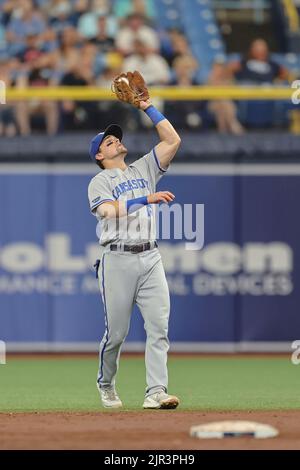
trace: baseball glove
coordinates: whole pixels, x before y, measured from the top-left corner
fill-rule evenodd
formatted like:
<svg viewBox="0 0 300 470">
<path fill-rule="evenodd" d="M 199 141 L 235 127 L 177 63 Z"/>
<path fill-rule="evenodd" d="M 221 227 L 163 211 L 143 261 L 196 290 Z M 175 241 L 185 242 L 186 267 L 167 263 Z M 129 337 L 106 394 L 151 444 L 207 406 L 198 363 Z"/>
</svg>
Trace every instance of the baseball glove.
<svg viewBox="0 0 300 470">
<path fill-rule="evenodd" d="M 140 101 L 145 101 L 149 99 L 149 93 L 144 79 L 138 71 L 123 73 L 114 78 L 112 85 L 112 90 L 116 95 L 119 100 L 133 105 L 139 109 Z"/>
</svg>

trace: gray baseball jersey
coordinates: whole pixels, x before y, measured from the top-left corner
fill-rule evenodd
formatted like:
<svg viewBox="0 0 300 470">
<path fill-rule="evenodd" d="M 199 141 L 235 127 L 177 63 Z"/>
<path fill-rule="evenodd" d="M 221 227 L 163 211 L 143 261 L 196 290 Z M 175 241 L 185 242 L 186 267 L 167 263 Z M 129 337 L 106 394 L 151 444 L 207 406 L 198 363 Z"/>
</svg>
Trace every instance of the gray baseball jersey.
<svg viewBox="0 0 300 470">
<path fill-rule="evenodd" d="M 118 169 L 108 169 L 104 170 L 95 176 L 89 184 L 88 193 L 91 211 L 97 218 L 100 225 L 97 230 L 99 238 L 99 243 L 103 246 L 112 243 L 136 244 L 156 240 L 155 214 L 155 205 L 147 205 L 125 217 L 114 219 L 107 219 L 100 216 L 96 211 L 97 207 L 106 202 L 119 200 L 134 199 L 142 196 L 146 196 L 156 191 L 156 185 L 159 180 L 166 171 L 161 166 L 153 149 L 150 153 L 139 159 L 127 167 L 125 171 Z"/>
<path fill-rule="evenodd" d="M 99 287 L 101 292 L 104 309 L 106 330 L 100 344 L 99 357 L 99 370 L 97 380 L 101 388 L 114 386 L 119 362 L 121 347 L 128 333 L 133 306 L 137 304 L 143 317 L 147 336 L 145 356 L 146 372 L 146 396 L 162 389 L 167 391 L 168 380 L 167 365 L 167 353 L 169 348 L 168 333 L 168 324 L 170 308 L 168 287 L 159 250 L 152 244 L 152 249 L 137 253 L 110 250 L 110 244 L 118 244 L 121 249 L 123 244 L 135 245 L 155 240 L 155 206 L 145 206 L 130 215 L 115 219 L 105 219 L 96 212 L 97 207 L 107 201 L 138 198 L 155 192 L 157 183 L 166 170 L 162 168 L 153 148 L 150 153 L 139 159 L 127 167 L 125 171 L 118 169 L 103 170 L 91 180 L 88 190 L 90 209 L 101 225 L 101 233 L 99 237 L 101 258 L 98 270 Z"/>
</svg>

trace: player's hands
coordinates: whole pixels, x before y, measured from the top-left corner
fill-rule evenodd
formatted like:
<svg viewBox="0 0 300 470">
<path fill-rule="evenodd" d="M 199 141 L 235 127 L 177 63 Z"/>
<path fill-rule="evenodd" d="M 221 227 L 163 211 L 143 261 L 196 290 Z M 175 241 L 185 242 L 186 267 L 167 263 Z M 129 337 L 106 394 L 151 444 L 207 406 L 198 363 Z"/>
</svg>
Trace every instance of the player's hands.
<svg viewBox="0 0 300 470">
<path fill-rule="evenodd" d="M 139 104 L 140 109 L 144 111 L 153 104 L 152 103 L 149 98 L 148 100 L 144 101 L 140 101 Z"/>
<path fill-rule="evenodd" d="M 168 191 L 162 191 L 158 192 L 148 195 L 147 198 L 149 204 L 157 204 L 161 202 L 168 203 L 172 202 L 175 198 L 175 195 Z"/>
</svg>

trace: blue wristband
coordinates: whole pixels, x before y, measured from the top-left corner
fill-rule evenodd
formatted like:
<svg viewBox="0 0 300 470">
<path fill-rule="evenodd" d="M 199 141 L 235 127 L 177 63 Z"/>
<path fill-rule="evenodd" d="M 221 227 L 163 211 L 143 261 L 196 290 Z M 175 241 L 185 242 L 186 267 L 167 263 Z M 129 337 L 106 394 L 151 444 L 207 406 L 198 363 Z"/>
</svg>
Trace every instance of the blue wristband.
<svg viewBox="0 0 300 470">
<path fill-rule="evenodd" d="M 143 206 L 148 205 L 148 200 L 146 196 L 128 200 L 126 202 L 127 213 L 129 214 L 138 210 Z"/>
<path fill-rule="evenodd" d="M 166 119 L 164 115 L 159 112 L 152 104 L 151 106 L 146 109 L 145 112 L 151 120 L 155 126 L 161 121 L 165 119 Z"/>
</svg>

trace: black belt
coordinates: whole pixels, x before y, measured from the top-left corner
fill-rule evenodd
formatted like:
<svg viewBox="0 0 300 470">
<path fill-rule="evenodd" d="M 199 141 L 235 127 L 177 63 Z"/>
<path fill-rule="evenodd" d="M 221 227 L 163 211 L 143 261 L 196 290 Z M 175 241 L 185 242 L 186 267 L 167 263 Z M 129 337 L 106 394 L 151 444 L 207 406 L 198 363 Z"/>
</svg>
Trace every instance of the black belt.
<svg viewBox="0 0 300 470">
<path fill-rule="evenodd" d="M 155 248 L 159 247 L 156 241 L 154 243 L 152 242 L 148 242 L 143 244 L 135 245 L 122 245 L 120 246 L 115 244 L 111 244 L 110 246 L 110 250 L 113 251 L 119 251 L 130 252 L 135 254 L 139 253 Z"/>
</svg>

